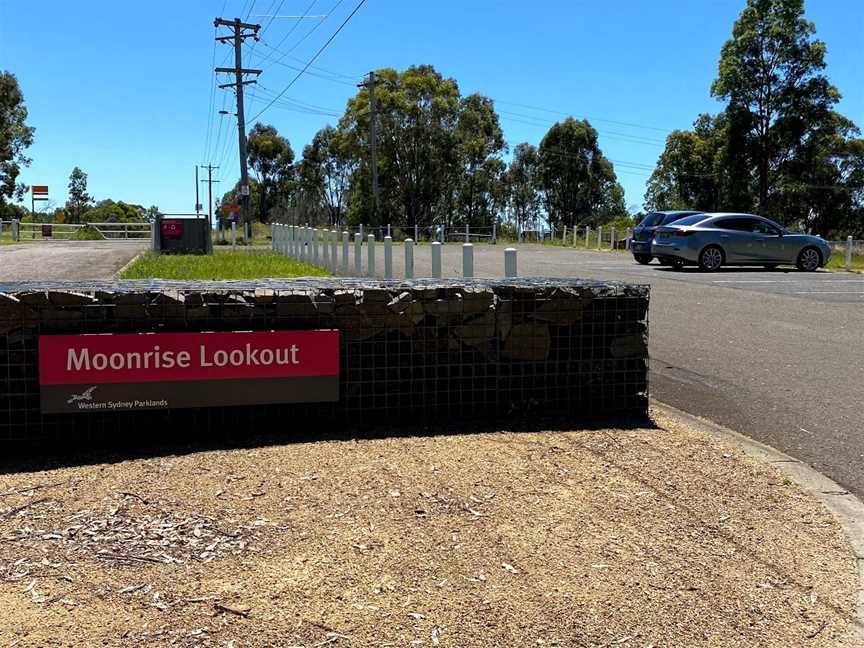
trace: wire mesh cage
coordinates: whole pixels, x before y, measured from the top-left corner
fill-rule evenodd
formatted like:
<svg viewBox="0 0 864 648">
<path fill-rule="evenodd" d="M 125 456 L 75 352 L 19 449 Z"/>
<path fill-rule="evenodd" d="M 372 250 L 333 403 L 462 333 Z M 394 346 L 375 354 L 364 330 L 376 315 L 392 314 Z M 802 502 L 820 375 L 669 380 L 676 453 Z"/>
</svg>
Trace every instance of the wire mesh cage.
<svg viewBox="0 0 864 648">
<path fill-rule="evenodd" d="M 290 437 L 301 432 L 410 424 L 511 421 L 527 417 L 563 417 L 574 424 L 597 418 L 639 418 L 648 414 L 647 351 L 649 290 L 647 286 L 552 279 L 370 281 L 372 280 L 308 280 L 240 282 L 128 282 L 71 288 L 62 284 L 32 286 L 0 284 L 0 330 L 0 440 L 41 441 L 124 440 L 133 443 L 167 435 L 175 439 L 228 432 L 245 434 L 266 431 Z M 187 409 L 43 414 L 40 408 L 38 341 L 40 335 L 98 333 L 302 330 L 337 328 L 340 332 L 339 401 L 222 407 L 217 400 L 209 407 Z"/>
</svg>

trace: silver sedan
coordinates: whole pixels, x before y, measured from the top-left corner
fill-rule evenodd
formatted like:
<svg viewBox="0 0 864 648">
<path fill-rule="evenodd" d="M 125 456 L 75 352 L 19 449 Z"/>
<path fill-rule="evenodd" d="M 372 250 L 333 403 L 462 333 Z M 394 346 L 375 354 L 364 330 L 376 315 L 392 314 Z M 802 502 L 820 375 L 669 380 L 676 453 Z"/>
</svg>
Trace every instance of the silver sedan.
<svg viewBox="0 0 864 648">
<path fill-rule="evenodd" d="M 746 265 L 773 268 L 779 265 L 796 265 L 801 271 L 814 271 L 828 263 L 831 251 L 830 245 L 821 237 L 804 234 L 791 233 L 776 223 L 760 216 L 748 214 L 724 213 L 703 213 L 686 217 L 671 224 L 657 229 L 651 247 L 651 252 L 660 262 L 677 267 L 687 264 L 698 265 L 703 271 L 715 271 L 725 265 Z"/>
</svg>

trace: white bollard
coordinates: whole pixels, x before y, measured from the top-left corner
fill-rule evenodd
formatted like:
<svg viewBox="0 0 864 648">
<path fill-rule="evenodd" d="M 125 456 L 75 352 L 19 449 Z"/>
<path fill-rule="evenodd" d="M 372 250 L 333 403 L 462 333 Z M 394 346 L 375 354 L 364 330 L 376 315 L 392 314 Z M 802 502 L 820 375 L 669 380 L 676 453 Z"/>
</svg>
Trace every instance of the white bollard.
<svg viewBox="0 0 864 648">
<path fill-rule="evenodd" d="M 306 230 L 305 226 L 298 226 L 298 257 L 301 261 L 305 261 L 305 242 Z"/>
<path fill-rule="evenodd" d="M 341 265 L 343 273 L 347 275 L 348 274 L 349 256 L 349 247 L 350 235 L 348 231 L 343 231 L 342 234 L 342 265 Z"/>
<path fill-rule="evenodd" d="M 431 256 L 432 274 L 433 278 L 441 278 L 442 274 L 441 243 L 436 241 L 431 244 Z"/>
<path fill-rule="evenodd" d="M 361 241 L 362 243 L 363 237 L 363 224 L 360 224 L 359 227 L 359 233 Z"/>
<path fill-rule="evenodd" d="M 319 239 L 320 233 L 318 228 L 314 228 L 311 230 L 312 240 L 312 257 L 314 265 L 319 263 Z"/>
<path fill-rule="evenodd" d="M 563 229 L 562 240 L 562 244 L 566 243 L 567 233 L 567 225 L 564 225 Z"/>
<path fill-rule="evenodd" d="M 463 249 L 463 278 L 474 278 L 474 268 L 473 245 L 470 243 L 464 243 L 462 247 Z"/>
<path fill-rule="evenodd" d="M 613 226 L 611 229 L 611 242 L 610 246 L 613 251 L 616 249 L 617 238 L 616 237 L 616 228 Z"/>
<path fill-rule="evenodd" d="M 517 250 L 514 248 L 505 248 L 504 255 L 505 277 L 517 277 Z"/>
<path fill-rule="evenodd" d="M 154 253 L 159 253 L 158 234 L 158 223 L 155 218 L 151 223 L 151 246 Z M 13 218 L 11 228 L 12 241 L 18 241 L 18 220 Z"/>
<path fill-rule="evenodd" d="M 590 228 L 591 227 L 586 225 L 585 234 L 585 246 L 586 250 L 589 246 Z"/>
<path fill-rule="evenodd" d="M 375 277 L 375 238 L 374 234 L 368 234 L 367 239 L 367 273 L 369 277 Z"/>
<path fill-rule="evenodd" d="M 321 230 L 322 236 L 322 263 L 324 267 L 330 267 L 329 251 L 328 230 L 323 229 Z"/>
<path fill-rule="evenodd" d="M 573 247 L 576 247 L 577 243 L 577 227 L 574 226 L 572 234 L 573 242 Z"/>
<path fill-rule="evenodd" d="M 331 238 L 331 269 L 334 274 L 338 271 L 337 252 L 338 238 L 338 233 L 336 229 L 332 229 L 330 234 Z"/>
<path fill-rule="evenodd" d="M 465 229 L 465 243 L 469 243 L 470 241 L 470 235 L 469 226 L 466 222 Z"/>
<path fill-rule="evenodd" d="M 419 243 L 419 228 L 418 224 L 415 223 L 414 228 L 414 241 L 418 241 Z"/>
<path fill-rule="evenodd" d="M 414 242 L 411 238 L 404 240 L 404 246 L 405 262 L 404 266 L 405 270 L 405 279 L 413 279 L 414 275 L 414 258 L 413 254 Z"/>
<path fill-rule="evenodd" d="M 277 227 L 275 223 L 271 223 L 271 250 L 274 252 L 278 252 L 277 233 Z"/>
<path fill-rule="evenodd" d="M 602 226 L 598 226 L 597 241 L 597 250 L 599 251 L 601 250 L 602 242 L 602 230 L 603 230 Z"/>
<path fill-rule="evenodd" d="M 389 280 L 393 278 L 392 253 L 392 237 L 388 234 L 384 239 L 384 277 Z"/>
<path fill-rule="evenodd" d="M 391 237 L 391 225 L 389 222 L 387 225 L 387 232 L 386 236 Z"/>
<path fill-rule="evenodd" d="M 355 276 L 359 277 L 362 276 L 362 241 L 360 232 L 354 235 L 354 256 Z"/>
<path fill-rule="evenodd" d="M 847 271 L 851 271 L 852 264 L 853 242 L 853 238 L 850 234 L 847 238 L 847 243 L 845 261 L 845 268 Z"/>
<path fill-rule="evenodd" d="M 236 221 L 232 221 L 232 252 L 236 252 L 237 225 Z"/>
</svg>

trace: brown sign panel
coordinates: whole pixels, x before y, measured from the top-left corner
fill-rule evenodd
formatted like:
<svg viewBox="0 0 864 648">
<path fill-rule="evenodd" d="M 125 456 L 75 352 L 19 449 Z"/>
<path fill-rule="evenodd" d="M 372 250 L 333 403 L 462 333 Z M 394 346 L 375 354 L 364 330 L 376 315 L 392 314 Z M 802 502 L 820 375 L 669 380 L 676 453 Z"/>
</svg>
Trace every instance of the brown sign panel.
<svg viewBox="0 0 864 648">
<path fill-rule="evenodd" d="M 335 330 L 308 331 L 69 335 L 48 335 L 39 337 L 39 366 L 42 413 L 136 410 L 279 403 L 336 401 L 339 396 L 339 332 Z"/>
<path fill-rule="evenodd" d="M 31 191 L 32 195 L 48 195 L 48 185 L 31 185 Z"/>
<path fill-rule="evenodd" d="M 222 211 L 227 212 L 239 212 L 241 208 L 240 207 L 239 205 L 233 204 L 226 204 L 221 207 Z"/>
</svg>

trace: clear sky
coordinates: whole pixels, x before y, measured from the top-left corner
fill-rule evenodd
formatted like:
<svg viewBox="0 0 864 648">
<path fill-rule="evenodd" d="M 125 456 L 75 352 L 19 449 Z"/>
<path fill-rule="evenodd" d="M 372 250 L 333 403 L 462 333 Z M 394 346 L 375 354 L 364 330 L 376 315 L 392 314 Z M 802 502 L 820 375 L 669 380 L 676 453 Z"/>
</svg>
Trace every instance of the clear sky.
<svg viewBox="0 0 864 648">
<path fill-rule="evenodd" d="M 720 51 L 745 0 L 555 0 L 530 2 L 510 0 L 368 0 L 317 61 L 314 75 L 303 75 L 279 102 L 260 116 L 288 137 L 298 157 L 317 129 L 336 120 L 358 81 L 370 69 L 428 63 L 457 81 L 463 94 L 478 91 L 494 99 L 508 143 L 538 142 L 551 124 L 565 116 L 588 117 L 599 131 L 602 150 L 613 161 L 629 205 L 641 206 L 646 181 L 669 130 L 689 127 L 698 113 L 721 108 L 708 94 Z M 95 0 L 0 0 L 0 68 L 17 74 L 29 111 L 29 123 L 36 128 L 33 163 L 20 177 L 26 184 L 47 184 L 58 207 L 65 201 L 69 173 L 76 164 L 88 173 L 92 196 L 158 206 L 165 212 L 191 212 L 194 208 L 194 164 L 217 163 L 221 188 L 228 188 L 239 176 L 236 136 L 231 116 L 221 118 L 216 111 L 233 103 L 233 93 L 213 89 L 214 16 L 239 17 L 265 25 L 262 42 L 246 48 L 244 65 L 264 68 L 259 89 L 250 91 L 247 115 L 252 117 L 266 105 L 262 98 L 281 91 L 297 72 L 285 65 L 300 66 L 314 54 L 356 5 L 357 0 L 191 0 L 132 2 Z M 838 109 L 864 128 L 864 0 L 806 0 L 806 11 L 828 48 L 827 73 L 844 97 Z M 278 15 L 328 16 L 302 20 L 266 18 L 278 10 Z M 215 45 L 216 65 L 221 64 L 230 47 Z M 291 52 L 279 65 L 268 46 Z"/>
</svg>

